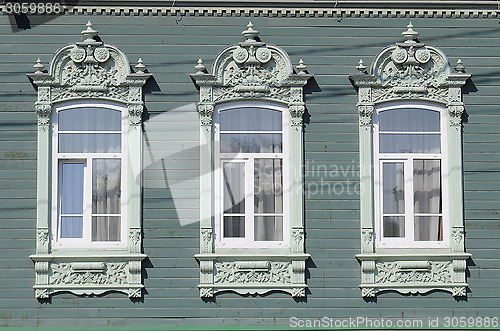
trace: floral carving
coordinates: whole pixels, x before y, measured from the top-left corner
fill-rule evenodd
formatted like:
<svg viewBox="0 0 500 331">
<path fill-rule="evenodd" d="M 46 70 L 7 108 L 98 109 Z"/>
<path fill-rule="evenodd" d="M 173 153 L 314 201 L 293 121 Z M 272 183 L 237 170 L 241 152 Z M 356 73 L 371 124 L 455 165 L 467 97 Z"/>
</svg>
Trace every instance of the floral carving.
<svg viewBox="0 0 500 331">
<path fill-rule="evenodd" d="M 41 228 L 37 229 L 37 236 L 39 244 L 44 245 L 49 241 L 49 233 L 47 228 Z"/>
<path fill-rule="evenodd" d="M 52 264 L 51 267 L 52 268 L 51 283 L 55 285 L 62 284 L 82 285 L 85 284 L 127 284 L 126 262 L 120 263 L 106 263 L 105 271 L 99 272 L 89 271 L 79 272 L 75 271 L 71 263 L 66 263 Z"/>
<path fill-rule="evenodd" d="M 429 270 L 409 269 L 402 269 L 398 263 L 399 262 L 382 262 L 376 263 L 377 274 L 376 275 L 376 283 L 449 283 L 452 281 L 451 276 L 451 261 L 445 261 L 443 262 L 430 262 L 430 266 Z"/>
<path fill-rule="evenodd" d="M 299 245 L 303 242 L 304 236 L 304 230 L 301 226 L 301 228 L 294 228 L 292 231 L 292 236 L 296 244 Z"/>
<path fill-rule="evenodd" d="M 240 268 L 239 264 L 235 262 L 217 262 L 215 265 L 216 273 L 214 279 L 214 283 L 218 284 L 225 283 L 291 283 L 290 267 L 292 263 L 288 262 L 271 262 L 269 270 L 255 269 L 244 269 Z"/>
<path fill-rule="evenodd" d="M 141 239 L 141 230 L 139 229 L 130 229 L 129 236 L 129 237 L 134 245 L 136 245 L 140 243 Z"/>
<path fill-rule="evenodd" d="M 465 233 L 463 227 L 457 227 L 452 229 L 452 235 L 454 240 L 457 244 L 461 244 L 464 240 Z"/>
<path fill-rule="evenodd" d="M 373 230 L 372 228 L 368 228 L 366 229 L 362 229 L 362 237 L 365 244 L 370 245 L 372 244 L 373 240 Z"/>
</svg>

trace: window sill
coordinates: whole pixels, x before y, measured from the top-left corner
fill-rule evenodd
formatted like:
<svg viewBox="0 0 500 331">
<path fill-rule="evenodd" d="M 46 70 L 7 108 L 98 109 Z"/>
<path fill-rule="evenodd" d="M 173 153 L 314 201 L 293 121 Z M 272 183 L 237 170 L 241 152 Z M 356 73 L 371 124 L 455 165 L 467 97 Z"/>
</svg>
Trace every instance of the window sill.
<svg viewBox="0 0 500 331">
<path fill-rule="evenodd" d="M 305 282 L 305 262 L 310 256 L 310 254 L 285 252 L 281 254 L 273 252 L 267 254 L 263 251 L 256 255 L 255 250 L 239 254 L 235 252 L 224 252 L 195 254 L 195 258 L 200 262 L 201 282 L 199 286 L 201 297 L 211 297 L 217 292 L 232 291 L 241 294 L 264 294 L 268 292 L 277 290 L 289 293 L 294 297 L 304 297 L 307 286 Z"/>
<path fill-rule="evenodd" d="M 391 290 L 401 293 L 423 294 L 433 290 L 441 290 L 451 292 L 453 296 L 460 297 L 466 296 L 467 283 L 465 281 L 466 260 L 471 257 L 471 254 L 459 252 L 452 252 L 448 249 L 448 252 L 436 252 L 438 253 L 414 251 L 413 254 L 407 253 L 384 252 L 357 254 L 356 258 L 361 261 L 362 281 L 361 287 L 363 297 L 375 297 L 378 292 Z"/>
<path fill-rule="evenodd" d="M 87 251 L 73 252 L 66 250 L 62 252 L 56 252 L 52 254 L 37 254 L 29 256 L 35 263 L 36 278 L 35 295 L 37 299 L 47 299 L 51 294 L 64 291 L 71 292 L 77 295 L 97 295 L 112 291 L 122 292 L 133 298 L 142 297 L 141 268 L 141 262 L 148 255 L 137 253 L 128 253 L 124 251 L 105 251 L 97 252 Z"/>
</svg>

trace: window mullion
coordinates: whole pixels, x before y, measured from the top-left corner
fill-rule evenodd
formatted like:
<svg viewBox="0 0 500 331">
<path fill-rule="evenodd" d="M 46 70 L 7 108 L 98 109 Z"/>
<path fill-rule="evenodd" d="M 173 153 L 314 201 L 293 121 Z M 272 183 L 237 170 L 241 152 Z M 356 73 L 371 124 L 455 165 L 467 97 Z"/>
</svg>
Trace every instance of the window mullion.
<svg viewBox="0 0 500 331">
<path fill-rule="evenodd" d="M 405 239 L 410 242 L 414 242 L 414 205 L 413 201 L 414 197 L 413 172 L 413 157 L 409 155 L 405 163 L 404 169 L 405 187 Z"/>
<path fill-rule="evenodd" d="M 85 243 L 89 244 L 91 243 L 92 215 L 92 172 L 93 170 L 92 157 L 88 156 L 85 161 L 84 174 L 83 178 L 84 184 L 83 207 L 83 238 Z"/>
<path fill-rule="evenodd" d="M 245 240 L 249 243 L 254 241 L 254 178 L 254 156 L 249 156 L 245 163 L 245 226 Z"/>
</svg>

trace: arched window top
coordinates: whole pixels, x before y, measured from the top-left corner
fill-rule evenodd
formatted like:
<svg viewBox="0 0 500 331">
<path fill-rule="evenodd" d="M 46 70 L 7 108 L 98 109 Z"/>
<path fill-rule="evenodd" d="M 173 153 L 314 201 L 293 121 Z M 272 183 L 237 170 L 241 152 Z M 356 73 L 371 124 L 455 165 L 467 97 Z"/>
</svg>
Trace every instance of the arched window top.
<svg viewBox="0 0 500 331">
<path fill-rule="evenodd" d="M 282 106 L 274 105 L 268 103 L 254 102 L 240 102 L 221 105 L 217 108 L 219 113 L 218 118 L 218 122 L 220 126 L 220 130 L 227 131 L 282 131 L 283 125 L 282 112 L 286 110 L 286 108 Z"/>
<path fill-rule="evenodd" d="M 439 132 L 441 129 L 441 113 L 445 110 L 443 107 L 433 106 L 422 104 L 403 104 L 387 106 L 380 105 L 377 109 L 377 115 L 375 122 L 378 126 L 378 131 L 399 132 Z"/>
</svg>

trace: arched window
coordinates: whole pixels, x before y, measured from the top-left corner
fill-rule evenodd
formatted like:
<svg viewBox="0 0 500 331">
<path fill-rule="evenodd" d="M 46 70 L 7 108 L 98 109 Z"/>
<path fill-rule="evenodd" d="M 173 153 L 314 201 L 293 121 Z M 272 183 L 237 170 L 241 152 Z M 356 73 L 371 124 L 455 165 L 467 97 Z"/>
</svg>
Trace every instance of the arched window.
<svg viewBox="0 0 500 331">
<path fill-rule="evenodd" d="M 273 247 L 288 247 L 290 231 L 288 224 L 289 199 L 288 170 L 289 165 L 288 150 L 288 109 L 284 107 L 260 102 L 244 102 L 218 106 L 214 117 L 215 147 L 215 187 L 216 247 L 250 247 L 254 248 Z"/>
<path fill-rule="evenodd" d="M 373 117 L 374 148 L 374 188 L 376 229 L 376 245 L 380 247 L 446 247 L 449 243 L 448 208 L 448 195 L 442 192 L 448 192 L 446 127 L 447 115 L 444 107 L 422 104 L 403 103 L 394 105 L 376 107 L 376 111 Z"/>
<path fill-rule="evenodd" d="M 52 159 L 52 196 L 58 198 L 52 200 L 53 249 L 71 247 L 126 247 L 127 205 L 127 111 L 125 107 L 111 104 L 89 103 L 78 103 L 55 107 L 53 114 Z"/>
<path fill-rule="evenodd" d="M 142 130 L 141 125 L 143 105 L 142 87 L 151 74 L 143 73 L 145 67 L 140 59 L 135 72 L 131 73 L 127 57 L 117 48 L 96 40 L 97 32 L 88 21 L 86 29 L 82 31 L 83 41 L 63 47 L 54 54 L 47 73 L 42 71 L 44 67 L 39 58 L 34 66 L 36 73 L 27 75 L 38 88 L 38 98 L 35 104 L 38 117 L 37 160 L 37 233 L 36 254 L 30 256 L 35 263 L 36 279 L 35 296 L 40 299 L 48 298 L 51 294 L 61 291 L 68 291 L 77 294 L 101 294 L 108 291 L 118 291 L 126 293 L 130 297 L 142 297 L 141 262 L 147 255 L 141 254 L 142 232 L 141 207 Z"/>
</svg>

